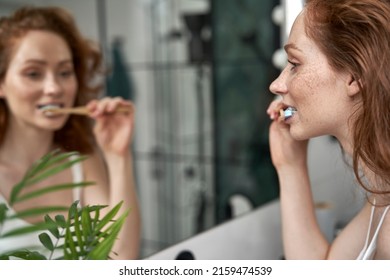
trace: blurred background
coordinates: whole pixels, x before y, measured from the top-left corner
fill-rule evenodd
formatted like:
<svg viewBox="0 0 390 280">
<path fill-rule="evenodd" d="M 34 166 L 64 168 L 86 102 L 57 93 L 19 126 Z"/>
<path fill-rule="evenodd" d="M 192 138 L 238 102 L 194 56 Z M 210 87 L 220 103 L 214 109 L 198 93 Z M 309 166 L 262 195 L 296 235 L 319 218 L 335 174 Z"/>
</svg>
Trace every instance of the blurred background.
<svg viewBox="0 0 390 280">
<path fill-rule="evenodd" d="M 268 90 L 269 84 L 276 78 L 286 62 L 281 49 L 286 39 L 293 20 L 302 7 L 302 1 L 295 0 L 68 0 L 0 0 L 0 15 L 6 15 L 22 5 L 47 5 L 64 7 L 73 14 L 82 32 L 86 37 L 99 42 L 107 65 L 111 72 L 106 81 L 106 90 L 102 95 L 119 96 L 133 100 L 137 109 L 134 151 L 136 175 L 142 215 L 142 248 L 141 257 L 145 258 L 185 240 L 268 205 L 278 203 L 278 181 L 270 159 L 268 144 L 268 127 L 270 123 L 265 111 L 274 96 Z M 321 137 L 310 142 L 309 164 L 314 195 L 320 210 L 327 209 L 323 222 L 332 239 L 359 208 L 362 200 L 348 167 L 344 162 L 337 142 L 329 137 Z M 272 220 L 277 225 L 280 219 L 278 210 L 272 210 L 266 217 L 252 221 L 265 225 Z M 251 233 L 244 228 L 239 228 L 243 239 Z M 271 237 L 280 245 L 280 232 Z"/>
</svg>

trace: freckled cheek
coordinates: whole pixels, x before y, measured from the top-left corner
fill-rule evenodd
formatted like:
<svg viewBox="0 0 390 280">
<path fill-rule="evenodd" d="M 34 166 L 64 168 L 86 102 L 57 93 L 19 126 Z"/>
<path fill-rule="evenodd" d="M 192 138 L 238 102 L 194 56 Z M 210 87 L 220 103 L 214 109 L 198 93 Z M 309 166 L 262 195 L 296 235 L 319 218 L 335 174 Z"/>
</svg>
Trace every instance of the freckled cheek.
<svg viewBox="0 0 390 280">
<path fill-rule="evenodd" d="M 294 77 L 290 84 L 290 92 L 293 104 L 297 107 L 298 111 L 298 115 L 301 122 L 313 122 L 313 116 L 315 116 L 318 109 L 317 106 L 317 100 L 319 88 L 319 79 L 310 73 L 305 73 L 301 75 Z"/>
<path fill-rule="evenodd" d="M 306 77 L 301 76 L 297 76 L 290 80 L 289 87 L 289 92 L 291 96 L 294 99 L 292 100 L 298 104 L 294 104 L 298 106 L 303 102 L 304 103 L 309 96 L 312 95 L 313 90 L 313 86 L 311 82 L 311 80 Z"/>
<path fill-rule="evenodd" d="M 323 88 L 325 80 L 323 76 L 321 67 L 311 66 L 301 68 L 289 81 L 290 87 L 290 94 L 294 95 L 294 99 L 298 102 L 298 101 L 306 103 L 307 99 L 311 99 Z"/>
</svg>

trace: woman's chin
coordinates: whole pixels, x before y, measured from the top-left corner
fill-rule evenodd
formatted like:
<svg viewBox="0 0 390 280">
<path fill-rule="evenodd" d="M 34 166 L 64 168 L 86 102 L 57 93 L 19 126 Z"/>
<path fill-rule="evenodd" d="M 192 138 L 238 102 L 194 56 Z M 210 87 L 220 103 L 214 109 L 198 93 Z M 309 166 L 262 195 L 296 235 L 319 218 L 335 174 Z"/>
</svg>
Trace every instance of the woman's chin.
<svg viewBox="0 0 390 280">
<path fill-rule="evenodd" d="M 40 127 L 43 129 L 53 131 L 59 130 L 64 127 L 65 124 L 67 119 L 63 118 L 62 119 L 58 119 L 54 120 L 46 121 L 45 122 L 40 124 Z"/>
<path fill-rule="evenodd" d="M 308 140 L 308 139 L 316 137 L 321 136 L 321 134 L 316 134 L 311 131 L 299 129 L 296 127 L 290 127 L 290 132 L 291 136 L 294 140 L 301 141 Z"/>
</svg>

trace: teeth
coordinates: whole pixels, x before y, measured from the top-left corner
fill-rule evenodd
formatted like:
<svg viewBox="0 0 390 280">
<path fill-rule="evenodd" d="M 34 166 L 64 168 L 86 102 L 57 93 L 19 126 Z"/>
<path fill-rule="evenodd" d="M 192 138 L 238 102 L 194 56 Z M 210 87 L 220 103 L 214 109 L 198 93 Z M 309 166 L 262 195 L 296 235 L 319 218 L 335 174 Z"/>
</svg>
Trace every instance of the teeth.
<svg viewBox="0 0 390 280">
<path fill-rule="evenodd" d="M 51 110 L 55 110 L 61 108 L 61 106 L 60 105 L 52 104 L 49 104 L 45 105 L 39 106 L 39 109 L 43 111 L 44 115 L 49 116 L 54 116 L 56 113 Z"/>
<path fill-rule="evenodd" d="M 39 106 L 40 111 L 41 110 L 44 110 L 57 109 L 62 107 L 60 105 L 50 104 L 46 104 L 48 105 L 43 105 Z"/>
</svg>

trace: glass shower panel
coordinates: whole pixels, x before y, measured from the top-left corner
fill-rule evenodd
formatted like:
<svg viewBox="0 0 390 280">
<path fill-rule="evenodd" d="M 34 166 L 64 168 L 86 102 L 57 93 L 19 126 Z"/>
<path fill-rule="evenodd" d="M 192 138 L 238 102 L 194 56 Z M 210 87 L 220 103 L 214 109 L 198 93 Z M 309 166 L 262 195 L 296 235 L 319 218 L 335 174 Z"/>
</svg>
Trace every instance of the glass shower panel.
<svg viewBox="0 0 390 280">
<path fill-rule="evenodd" d="M 190 14 L 205 13 L 209 9 L 207 1 L 198 1 L 167 0 L 156 1 L 151 5 L 154 70 L 156 145 L 154 151 L 155 160 L 157 164 L 156 175 L 158 182 L 158 197 L 157 206 L 159 218 L 159 228 L 161 243 L 171 245 L 189 237 L 213 225 L 214 221 L 207 217 L 214 216 L 213 164 L 212 158 L 213 138 L 211 103 L 211 72 L 209 63 L 199 61 L 195 64 L 191 59 L 189 49 L 189 42 L 191 38 L 185 18 Z"/>
</svg>

